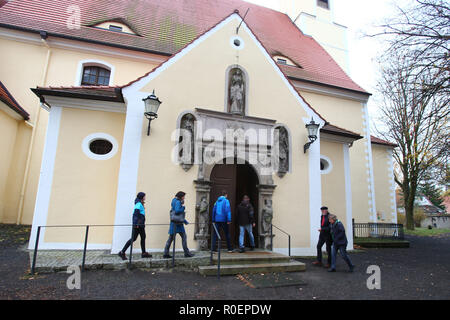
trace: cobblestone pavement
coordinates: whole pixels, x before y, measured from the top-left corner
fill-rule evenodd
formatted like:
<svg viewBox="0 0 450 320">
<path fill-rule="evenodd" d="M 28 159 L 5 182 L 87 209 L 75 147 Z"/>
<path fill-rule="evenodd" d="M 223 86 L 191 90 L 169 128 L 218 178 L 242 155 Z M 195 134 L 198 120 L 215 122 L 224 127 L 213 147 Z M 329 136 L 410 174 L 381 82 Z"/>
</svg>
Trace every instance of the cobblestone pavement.
<svg viewBox="0 0 450 320">
<path fill-rule="evenodd" d="M 29 253 L 24 250 L 27 240 L 23 237 L 23 233 L 12 233 L 4 238 L 6 226 L 0 224 L 0 299 L 193 299 L 197 300 L 206 299 L 240 300 L 255 299 L 302 299 L 317 300 L 340 299 L 385 299 L 389 300 L 402 299 L 450 299 L 450 234 L 433 237 L 407 237 L 411 244 L 409 248 L 367 249 L 359 253 L 351 253 L 350 256 L 356 267 L 355 273 L 347 273 L 345 263 L 338 257 L 337 273 L 329 273 L 323 268 L 311 266 L 313 259 L 299 259 L 307 265 L 307 271 L 297 275 L 306 283 L 300 286 L 255 289 L 248 285 L 241 277 L 229 276 L 219 280 L 215 277 L 205 277 L 193 272 L 175 271 L 171 269 L 164 269 L 157 271 L 149 269 L 91 270 L 82 273 L 80 290 L 68 290 L 66 283 L 69 275 L 65 272 L 58 272 L 29 276 L 30 264 Z M 369 290 L 365 284 L 369 275 L 365 272 L 370 265 L 378 265 L 381 270 L 381 290 Z"/>
</svg>

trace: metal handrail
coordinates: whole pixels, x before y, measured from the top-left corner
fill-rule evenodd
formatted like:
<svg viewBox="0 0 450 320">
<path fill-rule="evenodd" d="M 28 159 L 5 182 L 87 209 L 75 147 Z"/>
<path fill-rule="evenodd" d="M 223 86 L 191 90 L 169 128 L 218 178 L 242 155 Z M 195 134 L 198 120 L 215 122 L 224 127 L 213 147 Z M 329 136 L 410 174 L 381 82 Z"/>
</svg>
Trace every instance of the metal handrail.
<svg viewBox="0 0 450 320">
<path fill-rule="evenodd" d="M 213 262 L 213 249 L 214 249 L 212 244 L 213 234 L 214 231 L 218 239 L 218 267 L 217 276 L 219 280 L 220 278 L 220 271 L 221 253 L 221 240 L 220 234 L 215 224 L 215 222 L 212 223 L 213 228 L 211 230 L 211 249 L 210 264 L 214 263 Z"/>
<path fill-rule="evenodd" d="M 83 251 L 82 264 L 81 271 L 84 271 L 86 254 L 87 249 L 88 237 L 90 227 L 101 227 L 130 226 L 134 227 L 139 226 L 170 226 L 172 223 L 165 223 L 163 224 L 133 224 L 101 225 L 103 224 L 95 225 L 46 225 L 37 227 L 36 237 L 31 270 L 31 274 L 35 274 L 36 262 L 41 228 L 53 228 L 60 227 L 58 228 L 71 227 L 73 228 L 78 227 L 85 227 L 85 238 L 84 242 Z M 173 246 L 172 267 L 176 266 L 175 265 L 175 256 L 176 236 L 176 232 L 173 241 Z M 132 258 L 133 240 L 130 247 L 129 268 L 130 268 L 132 264 Z M 186 226 L 193 225 L 204 225 L 209 223 L 190 223 Z M 133 227 L 131 231 L 132 232 L 131 237 L 132 239 L 133 233 Z"/>
<path fill-rule="evenodd" d="M 270 247 L 272 252 L 273 250 L 273 227 L 274 227 L 283 233 L 288 236 L 288 255 L 290 258 L 291 254 L 291 235 L 285 231 L 271 223 L 270 226 L 270 236 L 271 245 Z"/>
</svg>

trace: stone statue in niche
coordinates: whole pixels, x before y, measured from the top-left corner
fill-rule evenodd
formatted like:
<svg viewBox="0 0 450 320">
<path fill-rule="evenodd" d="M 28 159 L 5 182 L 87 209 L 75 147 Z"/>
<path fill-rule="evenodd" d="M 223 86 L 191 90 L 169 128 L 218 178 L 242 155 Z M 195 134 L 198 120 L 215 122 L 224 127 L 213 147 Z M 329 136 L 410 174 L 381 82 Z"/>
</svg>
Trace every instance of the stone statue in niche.
<svg viewBox="0 0 450 320">
<path fill-rule="evenodd" d="M 278 133 L 279 152 L 278 157 L 279 157 L 278 161 L 279 165 L 278 170 L 278 175 L 281 177 L 285 175 L 289 170 L 289 139 L 287 130 L 284 127 L 280 127 L 277 129 Z"/>
<path fill-rule="evenodd" d="M 273 214 L 272 204 L 272 200 L 268 199 L 264 199 L 264 206 L 262 212 L 262 224 L 263 234 L 267 235 L 268 234 L 270 233 L 270 227 L 272 222 Z"/>
<path fill-rule="evenodd" d="M 200 201 L 196 206 L 197 216 L 198 225 L 196 227 L 198 228 L 196 234 L 199 236 L 207 236 L 208 234 L 208 209 L 209 205 L 206 196 L 202 196 L 201 200 Z"/>
<path fill-rule="evenodd" d="M 194 160 L 194 136 L 195 118 L 192 114 L 188 113 L 182 117 L 180 125 L 179 150 L 179 156 L 181 165 L 186 172 L 192 167 Z"/>
<path fill-rule="evenodd" d="M 230 69 L 229 78 L 229 86 L 228 99 L 229 111 L 230 113 L 244 115 L 245 113 L 245 82 L 244 75 L 241 69 L 237 68 Z"/>
</svg>

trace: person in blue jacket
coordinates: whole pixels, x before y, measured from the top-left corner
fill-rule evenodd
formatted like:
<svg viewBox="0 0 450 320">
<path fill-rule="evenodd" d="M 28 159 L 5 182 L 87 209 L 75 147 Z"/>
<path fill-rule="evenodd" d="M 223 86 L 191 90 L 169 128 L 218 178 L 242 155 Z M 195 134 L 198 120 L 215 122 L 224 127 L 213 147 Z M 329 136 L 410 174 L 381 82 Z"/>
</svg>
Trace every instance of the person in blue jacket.
<svg viewBox="0 0 450 320">
<path fill-rule="evenodd" d="M 139 192 L 136 197 L 132 220 L 133 224 L 132 237 L 126 243 L 122 250 L 118 254 L 123 260 L 127 260 L 125 253 L 129 246 L 136 240 L 139 234 L 141 240 L 141 247 L 142 253 L 141 258 L 150 258 L 153 256 L 146 252 L 145 245 L 146 234 L 145 231 L 145 209 L 144 207 L 146 196 L 144 192 Z"/>
<path fill-rule="evenodd" d="M 219 233 L 221 228 L 225 233 L 228 250 L 228 252 L 233 252 L 230 241 L 229 226 L 231 223 L 231 212 L 230 203 L 227 197 L 227 191 L 223 189 L 222 194 L 215 203 L 212 212 L 212 221 L 216 226 Z M 217 237 L 216 232 L 213 232 L 212 247 L 212 251 L 217 251 L 216 247 Z"/>
<path fill-rule="evenodd" d="M 169 250 L 172 243 L 177 233 L 181 236 L 182 240 L 182 245 L 184 252 L 184 257 L 192 257 L 195 255 L 189 251 L 187 244 L 187 237 L 183 223 L 177 223 L 171 222 L 169 230 L 169 237 L 167 241 L 165 246 L 163 258 L 173 258 L 169 254 Z M 185 196 L 185 192 L 179 191 L 175 196 L 171 203 L 171 209 L 175 211 L 176 214 L 183 213 L 185 212 L 184 200 Z M 184 224 L 190 224 L 185 218 Z"/>
<path fill-rule="evenodd" d="M 332 251 L 331 268 L 327 271 L 332 272 L 336 272 L 336 260 L 337 252 L 339 251 L 342 257 L 347 264 L 350 272 L 353 272 L 354 266 L 351 261 L 347 253 L 346 248 L 348 243 L 343 224 L 337 219 L 336 215 L 332 214 L 329 214 L 329 222 L 331 226 L 331 234 L 333 242 L 332 247 Z"/>
</svg>

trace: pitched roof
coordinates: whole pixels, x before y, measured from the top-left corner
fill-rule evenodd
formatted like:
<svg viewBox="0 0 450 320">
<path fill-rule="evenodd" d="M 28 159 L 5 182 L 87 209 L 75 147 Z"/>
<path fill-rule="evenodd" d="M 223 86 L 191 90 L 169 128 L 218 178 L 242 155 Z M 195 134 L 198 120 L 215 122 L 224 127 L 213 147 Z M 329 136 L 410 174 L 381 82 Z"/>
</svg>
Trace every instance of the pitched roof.
<svg viewBox="0 0 450 320">
<path fill-rule="evenodd" d="M 323 133 L 327 133 L 330 134 L 343 136 L 345 137 L 352 138 L 356 140 L 357 140 L 364 138 L 359 134 L 330 124 L 331 123 L 327 123 L 319 130 Z"/>
<path fill-rule="evenodd" d="M 3 102 L 14 111 L 20 115 L 26 120 L 30 119 L 29 118 L 29 115 L 19 104 L 14 98 L 1 81 L 0 82 L 0 100 Z"/>
<path fill-rule="evenodd" d="M 392 147 L 398 147 L 398 145 L 382 139 L 376 137 L 372 135 L 371 136 L 371 143 L 376 144 Z"/>
<path fill-rule="evenodd" d="M 49 35 L 98 43 L 112 46 L 157 53 L 169 56 L 236 10 L 242 13 L 251 8 L 245 21 L 268 50 L 270 54 L 282 54 L 289 57 L 302 68 L 282 66 L 283 73 L 292 78 L 338 87 L 367 94 L 369 94 L 354 82 L 350 78 L 321 46 L 311 37 L 305 35 L 295 26 L 287 15 L 274 10 L 259 6 L 240 0 L 172 0 L 168 1 L 152 0 L 78 0 L 76 4 L 80 10 L 81 28 L 69 28 L 66 24 L 77 20 L 72 18 L 76 12 L 72 10 L 74 3 L 70 0 L 39 0 L 15 0 L 9 2 L 0 8 L 0 27 L 5 27 L 36 32 L 46 31 Z M 118 19 L 122 19 L 134 28 L 139 35 L 133 35 L 98 29 L 91 26 L 100 22 Z"/>
</svg>

